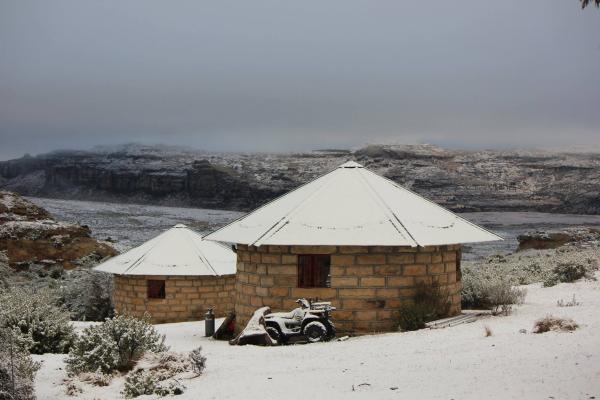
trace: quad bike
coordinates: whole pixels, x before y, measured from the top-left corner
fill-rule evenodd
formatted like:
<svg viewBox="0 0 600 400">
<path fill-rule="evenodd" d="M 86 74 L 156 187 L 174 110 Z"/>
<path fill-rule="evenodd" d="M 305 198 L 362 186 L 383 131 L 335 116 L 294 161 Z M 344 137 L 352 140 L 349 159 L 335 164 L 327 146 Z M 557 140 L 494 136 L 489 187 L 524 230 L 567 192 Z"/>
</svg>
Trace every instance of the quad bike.
<svg viewBox="0 0 600 400">
<path fill-rule="evenodd" d="M 286 344 L 290 339 L 304 336 L 308 342 L 312 343 L 329 340 L 335 336 L 335 328 L 330 318 L 330 312 L 336 309 L 328 302 L 311 302 L 303 298 L 296 301 L 300 306 L 288 313 L 283 312 L 273 313 L 265 315 L 265 323 L 266 329 L 270 337 L 279 344 Z"/>
</svg>

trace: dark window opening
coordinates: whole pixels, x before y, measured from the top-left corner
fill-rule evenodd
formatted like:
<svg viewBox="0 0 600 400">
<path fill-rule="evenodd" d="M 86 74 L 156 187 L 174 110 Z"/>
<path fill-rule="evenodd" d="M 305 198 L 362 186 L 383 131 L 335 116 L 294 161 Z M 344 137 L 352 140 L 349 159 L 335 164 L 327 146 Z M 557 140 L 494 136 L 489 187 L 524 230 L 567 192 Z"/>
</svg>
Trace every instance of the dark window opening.
<svg viewBox="0 0 600 400">
<path fill-rule="evenodd" d="M 165 280 L 147 280 L 147 297 L 150 299 L 165 299 Z"/>
<path fill-rule="evenodd" d="M 298 255 L 298 287 L 304 288 L 325 287 L 330 287 L 330 255 Z"/>
</svg>

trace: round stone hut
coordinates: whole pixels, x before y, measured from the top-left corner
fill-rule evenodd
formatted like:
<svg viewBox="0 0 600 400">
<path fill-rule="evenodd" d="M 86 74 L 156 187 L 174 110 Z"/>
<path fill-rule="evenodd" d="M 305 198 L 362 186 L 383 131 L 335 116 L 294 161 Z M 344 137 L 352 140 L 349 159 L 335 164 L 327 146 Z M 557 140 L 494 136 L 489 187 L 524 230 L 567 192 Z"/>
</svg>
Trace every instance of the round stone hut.
<svg viewBox="0 0 600 400">
<path fill-rule="evenodd" d="M 236 255 L 231 248 L 219 243 L 203 240 L 201 235 L 183 225 L 179 224 L 139 246 L 112 258 L 96 267 L 95 270 L 114 274 L 114 286 L 113 299 L 116 312 L 139 317 L 148 312 L 153 323 L 177 322 L 203 319 L 207 308 L 213 308 L 216 316 L 224 316 L 234 309 L 234 300 Z"/>
<path fill-rule="evenodd" d="M 451 303 L 449 314 L 458 314 L 461 308 L 461 276 L 460 272 L 461 244 L 497 240 L 501 238 L 354 162 L 347 162 L 331 172 L 284 195 L 205 237 L 205 239 L 234 244 L 237 251 L 235 306 L 238 329 L 244 326 L 257 307 L 269 306 L 274 310 L 288 310 L 295 307 L 295 300 L 302 297 L 331 301 L 337 309 L 332 315 L 339 331 L 351 333 L 383 332 L 397 330 L 399 313 L 404 303 L 413 301 L 418 284 L 436 284 Z"/>
</svg>

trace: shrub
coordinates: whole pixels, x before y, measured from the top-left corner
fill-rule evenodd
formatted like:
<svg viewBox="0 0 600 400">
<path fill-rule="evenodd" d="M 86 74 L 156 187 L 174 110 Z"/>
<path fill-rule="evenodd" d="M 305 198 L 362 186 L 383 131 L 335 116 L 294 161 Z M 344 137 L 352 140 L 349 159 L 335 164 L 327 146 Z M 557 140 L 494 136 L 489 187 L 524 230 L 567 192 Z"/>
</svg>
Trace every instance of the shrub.
<svg viewBox="0 0 600 400">
<path fill-rule="evenodd" d="M 154 390 L 154 394 L 161 396 L 178 395 L 183 394 L 186 388 L 180 381 L 175 379 L 172 379 L 167 382 L 159 382 L 156 386 Z"/>
<path fill-rule="evenodd" d="M 206 366 L 206 357 L 202 355 L 202 348 L 198 347 L 189 353 L 189 358 L 191 365 L 192 371 L 198 375 L 202 374 Z"/>
<path fill-rule="evenodd" d="M 157 385 L 156 377 L 150 371 L 144 370 L 137 370 L 129 373 L 126 377 L 122 394 L 127 398 L 132 398 L 144 395 L 153 395 Z"/>
<path fill-rule="evenodd" d="M 130 316 L 118 315 L 111 319 L 107 319 L 101 324 L 88 327 L 82 333 L 74 342 L 66 362 L 69 375 L 84 372 L 96 372 L 109 373 L 116 370 L 129 370 L 134 364 L 146 351 L 161 352 L 167 349 L 164 343 L 164 339 L 149 322 L 148 318 L 138 319 Z"/>
<path fill-rule="evenodd" d="M 71 317 L 75 320 L 102 321 L 107 318 L 111 318 L 114 314 L 114 310 L 111 295 L 113 283 L 111 275 L 106 273 L 85 269 L 79 269 L 70 272 L 66 281 L 60 291 L 60 300 L 68 309 L 71 313 Z"/>
<path fill-rule="evenodd" d="M 402 331 L 411 331 L 425 328 L 427 322 L 435 319 L 430 317 L 430 311 L 428 307 L 420 304 L 409 304 L 401 306 L 399 312 L 399 326 Z"/>
<path fill-rule="evenodd" d="M 543 333 L 551 331 L 573 331 L 579 327 L 577 323 L 571 319 L 560 318 L 549 315 L 535 322 L 534 326 L 533 333 Z"/>
<path fill-rule="evenodd" d="M 584 278 L 593 279 L 593 273 L 597 268 L 597 264 L 590 258 L 571 259 L 566 259 L 556 264 L 543 282 L 543 287 L 548 287 L 553 286 L 561 282 L 572 282 Z"/>
<path fill-rule="evenodd" d="M 178 353 L 166 352 L 159 354 L 148 353 L 139 363 L 137 369 L 129 373 L 126 378 L 125 386 L 123 393 L 125 397 L 135 397 L 146 394 L 155 394 L 159 396 L 175 395 L 182 394 L 186 388 L 174 377 L 178 374 L 192 370 L 192 362 L 190 357 Z M 196 354 L 200 355 L 199 350 Z"/>
<path fill-rule="evenodd" d="M 509 279 L 495 273 L 484 267 L 480 271 L 474 268 L 469 270 L 469 273 L 463 274 L 462 304 L 464 308 L 478 308 L 491 309 L 494 314 L 501 312 L 507 314 L 511 312 L 512 305 L 517 304 L 522 304 L 526 295 L 526 290 L 514 287 Z"/>
<path fill-rule="evenodd" d="M 34 389 L 33 385 L 36 371 L 39 369 L 39 364 L 33 361 L 28 350 L 31 345 L 30 339 L 21 335 L 21 332 L 15 328 L 11 329 L 4 328 L 0 328 L 0 399 L 15 400 L 28 400 L 35 399 Z"/>
<path fill-rule="evenodd" d="M 470 275 L 502 276 L 513 285 L 524 285 L 539 282 L 543 282 L 545 286 L 552 286 L 560 282 L 583 278 L 593 279 L 593 273 L 600 267 L 600 250 L 596 247 L 585 248 L 574 246 L 565 246 L 555 250 L 543 250 L 535 251 L 531 250 L 501 257 L 499 256 L 489 257 L 486 262 L 464 262 L 462 268 L 463 280 L 468 279 Z"/>
<path fill-rule="evenodd" d="M 414 303 L 404 305 L 400 308 L 398 325 L 402 331 L 407 331 L 416 330 L 424 328 L 426 323 L 442 317 L 447 316 L 450 308 L 450 303 L 448 294 L 440 285 L 435 283 L 428 285 L 424 283 L 417 285 L 416 292 L 414 299 Z"/>
<path fill-rule="evenodd" d="M 27 336 L 32 339 L 29 351 L 36 354 L 49 353 L 63 353 L 67 352 L 75 336 L 74 331 L 70 321 L 68 312 L 62 307 L 56 306 L 56 298 L 52 292 L 48 290 L 35 291 L 21 288 L 7 291 L 0 293 L 0 327 L 17 328 L 23 336 Z"/>
</svg>

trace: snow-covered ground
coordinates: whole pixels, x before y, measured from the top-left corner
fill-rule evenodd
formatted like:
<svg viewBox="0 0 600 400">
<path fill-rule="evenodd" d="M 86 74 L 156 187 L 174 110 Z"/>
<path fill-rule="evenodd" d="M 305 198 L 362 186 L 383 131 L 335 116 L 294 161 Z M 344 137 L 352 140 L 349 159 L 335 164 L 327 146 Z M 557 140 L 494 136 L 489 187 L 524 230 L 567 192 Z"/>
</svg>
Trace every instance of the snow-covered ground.
<svg viewBox="0 0 600 400">
<path fill-rule="evenodd" d="M 549 288 L 541 288 L 539 284 L 527 286 L 528 292 L 525 304 L 515 309 L 512 315 L 505 317 L 487 317 L 472 323 L 445 329 L 363 336 L 339 342 L 279 347 L 234 346 L 203 337 L 203 322 L 197 322 L 157 325 L 158 329 L 167 335 L 167 343 L 176 351 L 189 351 L 201 344 L 208 359 L 206 372 L 198 378 L 184 382 L 188 389 L 180 399 L 476 399 L 600 399 L 600 281 L 582 281 L 574 283 L 565 283 Z M 44 363 L 37 376 L 36 385 L 38 400 L 68 398 L 61 382 L 66 376 L 61 355 L 34 356 Z M 531 334 L 534 321 L 549 314 L 574 319 L 582 327 L 573 333 Z M 118 399 L 124 379 L 118 378 L 107 388 L 82 385 L 84 392 L 77 397 L 84 399 Z M 573 307 L 557 307 L 557 300 L 571 300 L 574 294 L 580 305 Z M 484 326 L 490 327 L 492 337 L 484 337 Z"/>
</svg>

